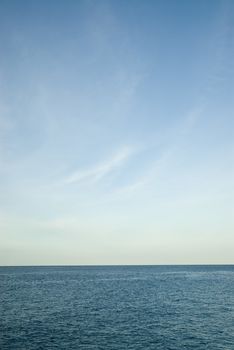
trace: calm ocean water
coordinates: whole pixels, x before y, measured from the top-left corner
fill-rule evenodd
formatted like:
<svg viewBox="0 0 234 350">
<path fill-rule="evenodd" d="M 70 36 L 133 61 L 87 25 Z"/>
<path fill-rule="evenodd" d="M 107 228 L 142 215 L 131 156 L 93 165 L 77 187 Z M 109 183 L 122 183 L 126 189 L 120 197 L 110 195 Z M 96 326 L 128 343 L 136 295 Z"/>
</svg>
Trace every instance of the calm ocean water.
<svg viewBox="0 0 234 350">
<path fill-rule="evenodd" d="M 31 349 L 98 349 L 102 350 L 127 349 L 153 349 L 157 350 L 206 349 L 214 350 L 219 349 L 234 350 L 234 266 L 140 266 L 78 267 L 0 267 L 0 349 L 26 350 Z"/>
</svg>

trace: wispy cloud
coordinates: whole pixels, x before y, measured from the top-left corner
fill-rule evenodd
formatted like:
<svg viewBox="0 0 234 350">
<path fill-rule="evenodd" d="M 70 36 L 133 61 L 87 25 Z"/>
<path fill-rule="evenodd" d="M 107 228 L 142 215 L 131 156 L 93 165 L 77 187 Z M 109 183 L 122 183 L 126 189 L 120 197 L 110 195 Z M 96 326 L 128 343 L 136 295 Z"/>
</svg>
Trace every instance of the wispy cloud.
<svg viewBox="0 0 234 350">
<path fill-rule="evenodd" d="M 132 154 L 133 153 L 133 149 L 129 147 L 125 147 L 117 153 L 112 156 L 108 161 L 98 164 L 95 166 L 89 169 L 76 171 L 66 177 L 63 181 L 64 184 L 70 184 L 82 182 L 87 181 L 91 182 L 95 182 L 101 179 L 116 169 L 122 166 Z"/>
</svg>

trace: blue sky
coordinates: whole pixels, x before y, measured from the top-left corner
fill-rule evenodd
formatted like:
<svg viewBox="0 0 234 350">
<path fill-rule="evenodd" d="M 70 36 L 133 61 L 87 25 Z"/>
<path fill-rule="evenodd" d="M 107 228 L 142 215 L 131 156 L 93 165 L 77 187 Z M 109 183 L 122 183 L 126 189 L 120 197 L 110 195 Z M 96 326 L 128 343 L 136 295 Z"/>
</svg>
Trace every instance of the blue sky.
<svg viewBox="0 0 234 350">
<path fill-rule="evenodd" d="M 233 156 L 234 127 L 233 123 L 234 97 L 234 1 L 141 1 L 137 0 L 121 1 L 0 1 L 0 254 L 0 265 L 52 264 L 132 264 L 233 263 L 234 238 L 233 199 L 234 179 Z"/>
</svg>

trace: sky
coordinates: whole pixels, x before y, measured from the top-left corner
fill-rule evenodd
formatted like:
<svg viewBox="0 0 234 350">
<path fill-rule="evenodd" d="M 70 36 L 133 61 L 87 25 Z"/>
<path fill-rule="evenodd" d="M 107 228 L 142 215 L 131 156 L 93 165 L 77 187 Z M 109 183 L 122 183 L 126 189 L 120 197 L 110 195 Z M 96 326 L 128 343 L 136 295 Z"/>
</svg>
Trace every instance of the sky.
<svg viewBox="0 0 234 350">
<path fill-rule="evenodd" d="M 0 265 L 58 265 L 148 264 L 234 264 L 234 7 L 234 2 L 226 0 L 145 0 L 124 0 L 112 1 L 72 0 L 10 1 L 0 0 Z"/>
</svg>

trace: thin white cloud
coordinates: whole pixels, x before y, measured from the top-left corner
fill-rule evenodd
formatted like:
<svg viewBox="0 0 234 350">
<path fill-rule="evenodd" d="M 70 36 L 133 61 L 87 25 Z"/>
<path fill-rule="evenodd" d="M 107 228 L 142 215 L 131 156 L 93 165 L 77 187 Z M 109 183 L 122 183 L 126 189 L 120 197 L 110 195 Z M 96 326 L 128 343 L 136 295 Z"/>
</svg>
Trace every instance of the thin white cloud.
<svg viewBox="0 0 234 350">
<path fill-rule="evenodd" d="M 132 148 L 128 147 L 126 147 L 114 155 L 113 156 L 112 158 L 105 162 L 100 164 L 98 164 L 94 167 L 86 170 L 82 170 L 76 171 L 66 177 L 63 181 L 64 184 L 70 184 L 82 182 L 87 181 L 91 182 L 95 182 L 101 179 L 116 169 L 122 166 L 132 154 L 133 152 Z"/>
</svg>

